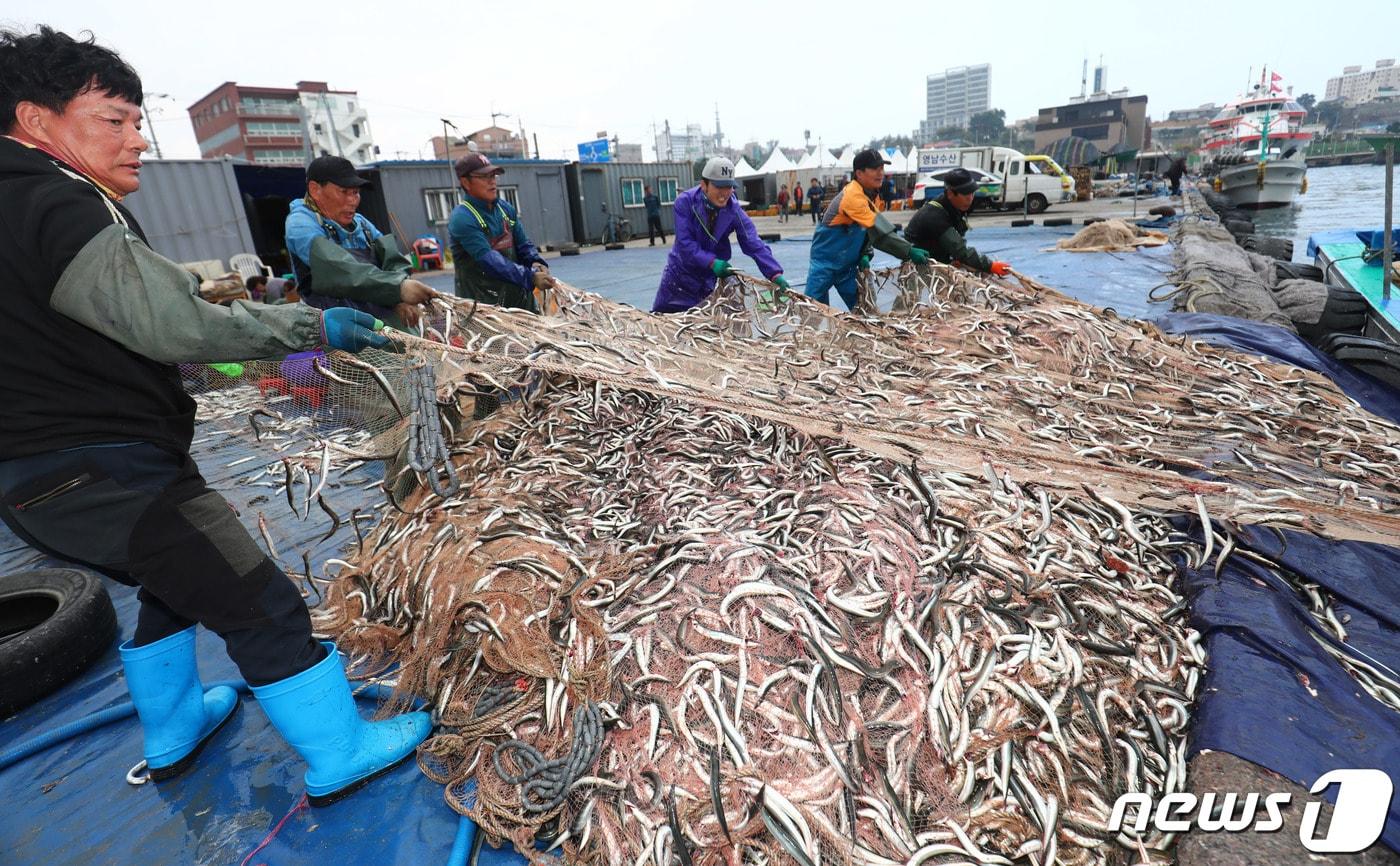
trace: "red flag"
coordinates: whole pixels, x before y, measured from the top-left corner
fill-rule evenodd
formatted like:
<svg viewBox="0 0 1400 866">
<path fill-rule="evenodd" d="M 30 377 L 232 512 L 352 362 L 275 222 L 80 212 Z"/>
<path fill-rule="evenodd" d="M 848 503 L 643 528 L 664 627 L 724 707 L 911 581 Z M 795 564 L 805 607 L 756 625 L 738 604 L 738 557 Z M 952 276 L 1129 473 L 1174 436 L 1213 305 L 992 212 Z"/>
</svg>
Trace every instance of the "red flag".
<svg viewBox="0 0 1400 866">
<path fill-rule="evenodd" d="M 1275 72 L 1276 73 L 1271 73 L 1271 81 L 1276 82 L 1282 80 L 1282 76 Z"/>
</svg>

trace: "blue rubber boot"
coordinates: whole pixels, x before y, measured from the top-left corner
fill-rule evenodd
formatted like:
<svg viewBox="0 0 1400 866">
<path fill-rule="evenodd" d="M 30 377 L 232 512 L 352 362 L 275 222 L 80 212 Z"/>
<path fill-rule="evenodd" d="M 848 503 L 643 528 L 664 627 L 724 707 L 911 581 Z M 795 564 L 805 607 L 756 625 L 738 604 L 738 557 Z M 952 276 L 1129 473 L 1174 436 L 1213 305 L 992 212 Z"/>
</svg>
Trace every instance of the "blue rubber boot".
<svg viewBox="0 0 1400 866">
<path fill-rule="evenodd" d="M 196 665 L 194 626 L 148 645 L 133 647 L 129 640 L 118 647 L 132 701 L 143 728 L 145 757 L 149 777 L 156 782 L 169 779 L 187 770 L 208 741 L 231 719 L 239 704 L 237 693 L 229 686 L 216 686 L 206 691 L 200 681 Z"/>
<path fill-rule="evenodd" d="M 431 721 L 426 712 L 410 712 L 379 722 L 367 722 L 360 717 L 335 644 L 323 641 L 328 656 L 309 669 L 274 683 L 251 689 L 278 732 L 309 765 L 305 778 L 308 799 L 313 806 L 325 805 L 341 799 L 406 760 L 430 733 Z"/>
</svg>

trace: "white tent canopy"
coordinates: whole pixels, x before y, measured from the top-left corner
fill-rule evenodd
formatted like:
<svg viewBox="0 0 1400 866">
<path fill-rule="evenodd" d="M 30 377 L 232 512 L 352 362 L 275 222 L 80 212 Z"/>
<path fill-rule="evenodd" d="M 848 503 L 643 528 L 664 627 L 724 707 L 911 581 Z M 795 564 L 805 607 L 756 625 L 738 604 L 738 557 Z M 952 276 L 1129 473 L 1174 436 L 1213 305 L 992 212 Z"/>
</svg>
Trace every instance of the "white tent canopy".
<svg viewBox="0 0 1400 866">
<path fill-rule="evenodd" d="M 834 167 L 841 169 L 847 172 L 853 171 L 853 165 L 854 157 L 857 152 L 856 148 L 851 145 L 847 145 L 838 158 Z"/>
<path fill-rule="evenodd" d="M 736 179 L 742 179 L 760 176 L 766 173 L 766 171 L 755 169 L 749 164 L 745 158 L 741 156 L 734 169 L 734 175 Z"/>
<path fill-rule="evenodd" d="M 773 152 L 756 172 L 763 175 L 794 171 L 798 167 L 782 152 L 781 148 L 774 148 Z"/>
</svg>

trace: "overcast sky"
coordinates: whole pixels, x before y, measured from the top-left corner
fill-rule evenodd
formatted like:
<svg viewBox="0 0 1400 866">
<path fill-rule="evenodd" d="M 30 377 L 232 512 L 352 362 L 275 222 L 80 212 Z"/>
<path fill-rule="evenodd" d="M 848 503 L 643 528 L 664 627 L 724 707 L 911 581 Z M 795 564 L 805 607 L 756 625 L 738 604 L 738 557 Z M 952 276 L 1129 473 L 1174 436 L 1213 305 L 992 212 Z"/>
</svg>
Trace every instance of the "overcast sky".
<svg viewBox="0 0 1400 866">
<path fill-rule="evenodd" d="M 50 0 L 0 12 L 2 26 L 30 29 L 41 22 L 73 34 L 86 29 L 123 55 L 141 74 L 146 91 L 171 95 L 150 100 L 159 143 L 166 158 L 199 156 L 186 108 L 222 82 L 291 87 L 299 80 L 326 80 L 334 89 L 358 90 L 383 159 L 431 157 L 430 137 L 441 132 L 440 116 L 450 118 L 463 133 L 488 125 L 492 110 L 511 115 L 499 122 L 538 135 L 541 157 L 574 156 L 576 144 L 603 130 L 651 150 L 652 125 L 699 123 L 713 130 L 716 102 L 728 144 L 777 139 L 785 146 L 802 145 L 804 128 L 829 148 L 914 129 L 925 114 L 925 76 L 962 64 L 991 63 L 991 103 L 1014 121 L 1079 93 L 1082 60 L 1107 65 L 1109 87 L 1148 95 L 1150 116 L 1231 97 L 1266 63 L 1299 93 L 1323 94 L 1328 76 L 1400 53 L 1395 37 L 1400 7 L 1394 0 L 1376 0 L 1367 25 L 1358 3 L 1327 10 L 1315 2 L 1054 3 L 828 2 L 821 0 L 733 3 L 615 0 L 611 2 L 314 2 L 246 0 L 227 12 L 205 3 Z"/>
</svg>

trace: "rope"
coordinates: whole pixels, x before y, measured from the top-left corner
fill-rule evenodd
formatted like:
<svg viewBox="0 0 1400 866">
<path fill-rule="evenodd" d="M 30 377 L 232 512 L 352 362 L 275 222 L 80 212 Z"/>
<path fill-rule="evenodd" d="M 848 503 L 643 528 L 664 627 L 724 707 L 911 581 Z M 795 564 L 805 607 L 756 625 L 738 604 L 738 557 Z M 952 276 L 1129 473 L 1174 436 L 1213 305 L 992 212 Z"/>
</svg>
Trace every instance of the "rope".
<svg viewBox="0 0 1400 866">
<path fill-rule="evenodd" d="M 506 740 L 493 753 L 495 768 L 502 779 L 511 784 L 521 784 L 521 803 L 526 813 L 549 813 L 560 806 L 576 781 L 585 775 L 600 751 L 604 735 L 602 723 L 596 703 L 589 701 L 575 710 L 573 718 L 573 741 L 569 751 L 562 757 L 548 761 L 540 751 L 528 743 L 515 739 Z M 511 773 L 502 764 L 502 753 L 508 751 L 521 769 L 521 773 Z"/>
<path fill-rule="evenodd" d="M 443 499 L 447 499 L 458 491 L 461 482 L 456 467 L 449 458 L 449 450 L 443 436 L 436 396 L 436 379 L 432 365 L 421 357 L 406 371 L 405 382 L 410 410 L 407 461 L 409 466 L 418 473 L 425 475 L 433 492 Z M 446 476 L 446 487 L 442 482 L 442 476 Z"/>
</svg>

